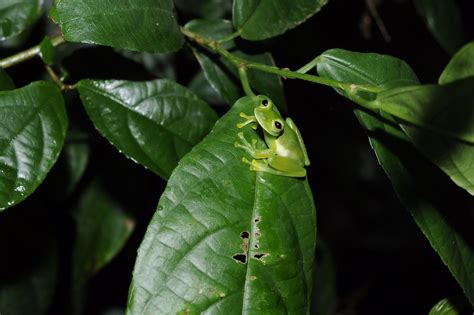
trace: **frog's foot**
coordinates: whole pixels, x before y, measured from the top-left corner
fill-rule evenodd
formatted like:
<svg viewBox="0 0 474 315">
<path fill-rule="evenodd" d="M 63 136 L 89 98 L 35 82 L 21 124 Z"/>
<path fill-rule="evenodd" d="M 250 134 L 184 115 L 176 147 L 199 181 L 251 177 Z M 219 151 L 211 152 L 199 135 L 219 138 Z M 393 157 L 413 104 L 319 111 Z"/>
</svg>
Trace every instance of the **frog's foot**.
<svg viewBox="0 0 474 315">
<path fill-rule="evenodd" d="M 257 139 L 252 139 L 250 143 L 245 137 L 241 131 L 237 135 L 240 141 L 236 141 L 234 144 L 235 147 L 244 149 L 249 154 L 254 158 L 257 159 L 264 159 L 274 155 L 275 154 L 272 150 L 268 149 L 259 149 L 256 147 L 257 141 L 258 143 Z"/>
<path fill-rule="evenodd" d="M 251 116 L 247 115 L 243 112 L 241 112 L 240 115 L 240 117 L 247 119 L 244 122 L 236 124 L 238 128 L 242 128 L 247 125 L 250 124 L 252 124 L 252 128 L 255 129 L 257 129 L 257 121 L 255 117 L 256 116 Z"/>
<path fill-rule="evenodd" d="M 256 147 L 257 140 L 252 138 L 251 143 L 245 138 L 242 132 L 240 132 L 237 134 L 240 141 L 241 142 L 235 142 L 234 145 L 235 147 L 244 149 L 245 150 L 251 155 L 253 156 L 258 149 Z"/>
</svg>

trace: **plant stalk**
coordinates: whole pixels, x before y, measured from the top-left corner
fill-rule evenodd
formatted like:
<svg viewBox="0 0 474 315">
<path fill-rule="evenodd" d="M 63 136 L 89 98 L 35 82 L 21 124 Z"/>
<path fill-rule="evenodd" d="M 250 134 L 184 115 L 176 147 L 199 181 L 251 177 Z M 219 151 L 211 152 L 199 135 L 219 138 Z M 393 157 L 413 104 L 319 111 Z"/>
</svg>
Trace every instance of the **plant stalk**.
<svg viewBox="0 0 474 315">
<path fill-rule="evenodd" d="M 7 68 L 30 59 L 40 54 L 40 46 L 39 44 L 35 46 L 28 49 L 6 58 L 0 60 L 0 67 L 5 68 Z M 65 41 L 61 35 L 58 35 L 50 39 L 53 46 L 54 47 L 55 47 L 65 42 Z"/>
<path fill-rule="evenodd" d="M 308 64 L 301 69 L 295 72 L 288 69 L 284 69 L 273 66 L 251 62 L 236 56 L 220 46 L 220 42 L 207 39 L 184 28 L 182 28 L 182 33 L 187 37 L 197 42 L 198 44 L 206 46 L 225 58 L 238 68 L 242 67 L 249 69 L 255 69 L 261 71 L 278 75 L 284 78 L 305 80 L 311 82 L 331 87 L 337 89 L 341 89 L 349 92 L 362 91 L 376 93 L 383 91 L 385 89 L 371 85 L 362 85 L 342 82 L 314 75 L 304 73 Z M 316 58 L 308 65 L 312 65 L 317 61 Z"/>
</svg>

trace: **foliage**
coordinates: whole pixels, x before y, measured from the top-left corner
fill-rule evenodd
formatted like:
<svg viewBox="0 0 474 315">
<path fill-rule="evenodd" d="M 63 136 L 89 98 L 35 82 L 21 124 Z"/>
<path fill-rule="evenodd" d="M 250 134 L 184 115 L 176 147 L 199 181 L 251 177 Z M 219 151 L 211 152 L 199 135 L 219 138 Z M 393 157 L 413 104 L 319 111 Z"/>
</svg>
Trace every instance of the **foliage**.
<svg viewBox="0 0 474 315">
<path fill-rule="evenodd" d="M 311 98 L 319 91 L 336 90 L 317 105 L 319 115 L 328 102 L 343 104 L 340 118 L 352 111 L 358 123 L 353 133 L 364 132 L 379 165 L 392 185 L 382 184 L 389 193 L 371 198 L 365 210 L 370 214 L 376 197 L 382 199 L 383 216 L 390 217 L 389 210 L 406 208 L 411 217 L 401 219 L 401 226 L 412 226 L 413 232 L 398 236 L 388 229 L 399 225 L 387 219 L 374 227 L 368 218 L 365 234 L 379 229 L 377 236 L 364 240 L 350 229 L 340 238 L 378 244 L 375 251 L 396 253 L 398 247 L 429 246 L 430 263 L 446 265 L 447 279 L 410 279 L 434 295 L 419 300 L 420 307 L 431 314 L 460 314 L 474 305 L 474 239 L 472 234 L 474 182 L 474 46 L 463 26 L 459 1 L 414 0 L 410 10 L 417 13 L 440 46 L 453 56 L 443 59 L 445 66 L 429 80 L 396 55 L 344 47 L 319 46 L 320 53 L 305 49 L 306 64 L 300 61 L 300 50 L 313 41 L 307 33 L 331 33 L 331 24 L 297 33 L 327 13 L 334 20 L 331 0 L 216 0 L 194 1 L 55 0 L 54 4 L 37 0 L 8 0 L 0 5 L 0 118 L 0 241 L 7 254 L 0 264 L 0 314 L 99 314 L 108 303 L 93 300 L 96 281 L 109 272 L 128 286 L 116 296 L 123 314 L 351 314 L 375 300 L 362 284 L 344 292 L 344 279 L 357 277 L 358 269 L 347 273 L 343 269 L 347 248 L 338 244 L 338 225 L 349 221 L 340 215 L 334 228 L 327 219 L 333 209 L 324 200 L 325 186 L 340 185 L 333 196 L 346 194 L 337 172 L 370 174 L 358 169 L 357 159 L 334 151 L 326 162 L 317 156 L 315 135 L 323 134 L 332 143 L 340 131 L 346 144 L 355 138 L 342 124 L 311 113 Z M 251 144 L 262 151 L 272 146 L 258 121 L 242 127 L 242 122 L 262 103 L 256 93 L 274 101 L 282 115 L 303 113 L 292 117 L 301 131 L 312 160 L 305 177 L 280 176 L 248 167 L 252 156 L 235 143 L 242 137 L 255 141 Z M 383 31 L 375 2 L 365 1 L 372 18 Z M 321 163 L 328 163 L 333 178 L 320 179 Z M 358 192 L 371 195 L 370 187 L 357 187 L 353 202 L 362 202 Z M 112 271 L 115 261 L 123 261 L 126 270 Z M 289 85 L 306 90 L 303 96 L 291 92 Z M 400 309 L 417 314 L 416 306 L 402 305 Z M 324 130 L 314 122 L 325 120 L 332 130 Z M 285 154 L 286 144 L 280 135 L 282 146 L 276 154 Z M 14 70 L 31 65 L 28 75 Z M 409 267 L 415 274 L 424 268 L 415 264 Z M 418 236 L 421 245 L 404 239 Z M 403 253 L 404 258 L 413 262 L 419 258 Z M 108 290 L 113 291 L 112 281 L 105 281 Z M 389 264 L 379 267 L 389 274 Z M 394 193 L 402 206 L 390 198 Z M 102 73 L 104 63 L 111 67 Z"/>
</svg>

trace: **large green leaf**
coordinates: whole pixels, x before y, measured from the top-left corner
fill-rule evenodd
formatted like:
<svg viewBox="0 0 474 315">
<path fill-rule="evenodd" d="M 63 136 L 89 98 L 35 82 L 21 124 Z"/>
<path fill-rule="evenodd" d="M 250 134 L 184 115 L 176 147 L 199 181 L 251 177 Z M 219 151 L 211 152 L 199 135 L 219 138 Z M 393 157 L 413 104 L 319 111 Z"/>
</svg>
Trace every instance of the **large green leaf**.
<svg viewBox="0 0 474 315">
<path fill-rule="evenodd" d="M 465 35 L 463 30 L 461 13 L 456 0 L 414 0 L 417 10 L 424 20 L 429 30 L 444 49 L 452 54 L 459 49 L 465 42 Z"/>
<path fill-rule="evenodd" d="M 217 114 L 204 102 L 188 89 L 170 80 L 161 79 L 151 81 L 141 82 L 121 81 L 113 80 L 105 81 L 83 80 L 79 82 L 79 90 L 82 101 L 90 118 L 99 132 L 128 157 L 148 168 L 165 179 L 168 178 L 181 157 L 185 154 L 209 132 L 217 118 Z"/>
<path fill-rule="evenodd" d="M 60 26 L 65 39 L 69 41 L 104 45 L 138 51 L 159 52 L 174 51 L 180 48 L 184 41 L 175 17 L 173 0 L 136 0 L 132 1 L 124 0 L 107 0 L 103 1 L 91 0 L 56 0 L 55 5 L 56 11 L 56 21 Z"/>
<path fill-rule="evenodd" d="M 195 54 L 204 72 L 206 78 L 219 95 L 229 104 L 233 104 L 243 93 L 240 82 L 238 72 L 236 67 L 228 62 L 225 58 L 219 58 L 218 56 L 210 57 L 204 52 L 195 50 Z M 280 109 L 286 109 L 286 105 L 283 85 L 280 77 L 276 75 L 264 72 L 248 69 L 248 76 L 251 87 L 257 92 L 269 96 L 278 105 Z M 200 19 L 193 20 L 186 24 L 185 28 L 189 31 L 199 35 L 208 40 L 220 40 L 225 39 L 233 34 L 233 28 L 231 22 L 224 20 L 207 20 Z M 270 53 L 250 54 L 237 50 L 235 42 L 232 39 L 221 44 L 221 46 L 227 49 L 232 49 L 235 55 L 247 61 L 265 64 L 275 66 L 275 61 Z"/>
<path fill-rule="evenodd" d="M 0 146 L 0 211 L 23 200 L 33 192 L 43 180 L 57 159 L 63 145 L 68 124 L 62 96 L 59 89 L 53 84 L 48 82 L 36 82 L 16 90 L 0 92 Z"/>
<path fill-rule="evenodd" d="M 75 214 L 76 228 L 76 234 L 73 255 L 73 268 L 72 270 L 74 288 L 79 288 L 93 275 L 117 255 L 127 240 L 134 228 L 134 222 L 128 218 L 120 207 L 112 198 L 101 186 L 97 181 L 89 185 L 79 201 L 78 209 Z"/>
<path fill-rule="evenodd" d="M 474 251 L 472 245 L 466 240 L 466 232 L 472 225 L 472 218 L 469 213 L 472 209 L 472 202 L 469 196 L 458 193 L 446 178 L 435 171 L 412 148 L 409 144 L 392 136 L 393 125 L 384 120 L 357 110 L 356 114 L 363 127 L 370 131 L 369 136 L 370 143 L 381 165 L 391 181 L 394 188 L 401 201 L 411 213 L 419 227 L 463 289 L 470 301 L 474 304 L 474 263 Z M 373 84 L 379 86 L 397 86 L 396 82 L 403 82 L 407 83 L 414 78 L 396 66 L 391 68 L 386 64 L 385 72 L 375 72 L 371 76 L 371 69 L 379 69 L 383 56 L 379 61 L 368 54 L 366 62 L 359 62 L 365 58 L 352 60 L 353 52 L 344 58 L 344 54 L 338 55 L 348 66 L 343 66 L 340 62 L 336 68 L 324 63 L 327 58 L 322 58 L 318 67 L 318 73 L 322 76 L 345 82 Z M 455 190 L 455 200 L 450 200 L 450 193 Z M 459 227 L 459 223 L 465 224 L 468 228 Z M 356 73 L 365 73 L 363 76 Z M 453 224 L 454 219 L 458 224 Z"/>
<path fill-rule="evenodd" d="M 233 147 L 241 130 L 247 138 L 259 138 L 258 133 L 248 126 L 242 129 L 237 129 L 236 124 L 241 121 L 240 112 L 252 113 L 255 106 L 253 99 L 245 97 L 240 99 L 216 125 L 211 133 L 183 159 L 173 173 L 143 240 L 139 250 L 129 294 L 128 314 L 306 314 L 309 306 L 316 234 L 315 211 L 310 188 L 306 180 L 250 171 L 248 165 L 242 162 L 242 157 L 247 155 L 246 151 Z M 261 139 L 257 145 L 262 145 Z"/>
<path fill-rule="evenodd" d="M 14 36 L 22 32 L 30 26 L 40 17 L 41 13 L 42 0 L 2 0 L 0 3 L 0 41 Z"/>
<path fill-rule="evenodd" d="M 262 40 L 282 34 L 288 30 L 297 26 L 319 11 L 327 2 L 327 0 L 234 0 L 233 7 L 233 22 L 236 29 L 244 39 L 253 40 Z"/>
</svg>

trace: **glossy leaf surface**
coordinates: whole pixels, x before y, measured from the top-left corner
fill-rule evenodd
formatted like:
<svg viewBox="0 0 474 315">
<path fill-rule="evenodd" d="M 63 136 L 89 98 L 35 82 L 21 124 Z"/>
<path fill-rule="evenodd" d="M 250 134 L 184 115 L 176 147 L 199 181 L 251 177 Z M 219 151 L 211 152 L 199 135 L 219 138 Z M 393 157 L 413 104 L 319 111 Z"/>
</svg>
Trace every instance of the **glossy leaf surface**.
<svg viewBox="0 0 474 315">
<path fill-rule="evenodd" d="M 92 182 L 82 196 L 79 202 L 78 208 L 75 214 L 76 228 L 75 246 L 73 252 L 73 283 L 76 288 L 80 287 L 93 275 L 113 259 L 124 245 L 134 228 L 134 222 L 124 214 L 120 207 L 98 182 Z"/>
<path fill-rule="evenodd" d="M 170 80 L 161 79 L 152 81 L 141 82 L 121 81 L 114 80 L 104 81 L 82 80 L 79 84 L 79 90 L 82 101 L 90 118 L 99 132 L 128 157 L 148 168 L 166 180 L 169 176 L 181 157 L 185 154 L 209 132 L 217 118 L 217 114 L 204 102 L 188 89 Z"/>
<path fill-rule="evenodd" d="M 262 40 L 282 34 L 289 29 L 293 28 L 302 23 L 321 9 L 327 2 L 327 0 L 234 0 L 233 7 L 233 22 L 235 27 L 244 39 L 253 40 Z"/>
<path fill-rule="evenodd" d="M 40 17 L 41 13 L 42 0 L 2 0 L 0 3 L 0 41 L 14 36 L 22 32 L 30 26 Z"/>
<path fill-rule="evenodd" d="M 23 200 L 33 192 L 43 180 L 55 162 L 62 148 L 64 141 L 68 124 L 62 96 L 59 90 L 54 84 L 46 82 L 36 82 L 22 88 L 10 91 L 0 92 L 0 146 L 0 209 L 5 209 Z"/>
<path fill-rule="evenodd" d="M 448 52 L 453 53 L 459 49 L 465 42 L 465 35 L 463 30 L 461 13 L 456 1 L 450 0 L 415 0 L 414 3 L 419 13 L 424 20 L 427 27 L 442 47 Z"/>
<path fill-rule="evenodd" d="M 128 314 L 304 314 L 308 311 L 311 286 L 315 244 L 315 210 L 308 182 L 304 179 L 278 176 L 270 174 L 250 171 L 248 164 L 242 163 L 242 157 L 250 158 L 244 150 L 234 147 L 238 132 L 242 131 L 247 138 L 259 139 L 258 133 L 249 126 L 239 130 L 235 125 L 242 121 L 239 112 L 252 113 L 256 103 L 246 96 L 240 99 L 216 125 L 211 133 L 187 155 L 183 158 L 171 177 L 139 250 L 129 295 Z M 257 145 L 262 146 L 262 139 Z"/>
<path fill-rule="evenodd" d="M 183 38 L 176 20 L 174 12 L 174 6 L 172 0 L 136 0 L 131 2 L 127 0 L 107 0 L 103 1 L 91 0 L 56 0 L 55 4 L 56 10 L 55 16 L 65 38 L 68 41 L 104 45 L 138 51 L 159 52 L 175 51 L 179 49 L 183 43 Z"/>
<path fill-rule="evenodd" d="M 469 196 L 465 194 L 460 194 L 446 178 L 431 168 L 407 142 L 398 140 L 390 132 L 394 127 L 386 121 L 372 115 L 356 111 L 357 116 L 363 127 L 370 131 L 369 140 L 380 164 L 389 178 L 399 198 L 413 216 L 419 227 L 458 282 L 471 303 L 474 303 L 474 263 L 474 252 L 472 245 L 466 241 L 466 236 L 472 225 L 472 203 Z M 343 82 L 360 83 L 368 83 L 378 85 L 398 86 L 391 83 L 389 77 L 393 77 L 394 83 L 412 80 L 409 76 L 405 77 L 398 67 L 391 68 L 387 67 L 385 72 L 371 74 L 370 68 L 378 69 L 380 65 L 376 61 L 360 63 L 356 60 L 351 60 L 352 53 L 347 55 L 345 62 L 350 67 L 341 67 L 333 68 L 328 65 L 318 64 L 318 71 L 321 76 L 329 77 Z M 453 207 L 449 193 L 455 194 L 457 199 L 456 207 Z M 356 72 L 365 73 L 368 77 L 358 75 L 354 76 Z M 453 225 L 452 219 L 459 224 Z M 340 59 L 345 56 L 340 54 Z"/>
</svg>

